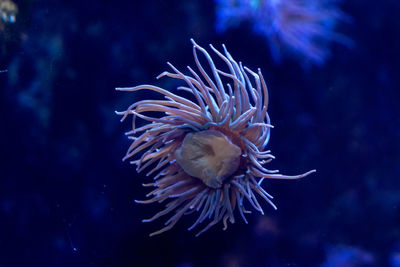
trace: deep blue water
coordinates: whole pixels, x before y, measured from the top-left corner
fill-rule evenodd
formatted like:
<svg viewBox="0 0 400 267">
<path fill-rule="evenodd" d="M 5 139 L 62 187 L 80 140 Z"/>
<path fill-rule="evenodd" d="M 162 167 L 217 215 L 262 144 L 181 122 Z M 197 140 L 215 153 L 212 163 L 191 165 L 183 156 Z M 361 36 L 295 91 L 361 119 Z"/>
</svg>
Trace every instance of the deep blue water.
<svg viewBox="0 0 400 267">
<path fill-rule="evenodd" d="M 355 42 L 352 48 L 333 42 L 329 47 L 331 55 L 322 66 L 305 66 L 295 57 L 287 56 L 279 63 L 272 58 L 268 42 L 246 21 L 218 33 L 215 28 L 217 10 L 214 1 L 56 1 L 15 1 L 19 9 L 15 23 L 9 23 L 0 28 L 0 71 L 0 95 L 0 266 L 307 266 L 400 266 L 400 42 L 400 2 L 392 0 L 376 1 L 343 1 L 339 7 L 353 20 L 337 25 L 336 30 Z M 234 58 L 253 69 L 261 68 L 268 84 L 270 96 L 269 113 L 274 127 L 268 147 L 277 158 L 267 165 L 286 174 L 296 174 L 316 168 L 318 173 L 297 181 L 264 181 L 265 189 L 275 197 L 276 211 L 264 204 L 266 214 L 262 216 L 255 212 L 248 216 L 248 226 L 239 220 L 225 231 L 218 225 L 199 237 L 187 231 L 195 216 L 186 216 L 170 231 L 155 237 L 148 237 L 149 233 L 160 228 L 164 220 L 144 224 L 140 221 L 159 211 L 162 204 L 142 205 L 133 203 L 135 199 L 144 199 L 147 192 L 141 185 L 152 179 L 136 173 L 134 168 L 121 160 L 130 144 L 123 133 L 129 130 L 130 122 L 120 123 L 113 110 L 123 110 L 137 99 L 151 96 L 114 91 L 114 87 L 153 84 L 172 90 L 177 84 L 166 79 L 156 80 L 156 76 L 168 68 L 167 60 L 182 70 L 188 65 L 194 66 L 190 37 L 205 47 L 210 43 L 218 47 L 224 42 Z"/>
</svg>

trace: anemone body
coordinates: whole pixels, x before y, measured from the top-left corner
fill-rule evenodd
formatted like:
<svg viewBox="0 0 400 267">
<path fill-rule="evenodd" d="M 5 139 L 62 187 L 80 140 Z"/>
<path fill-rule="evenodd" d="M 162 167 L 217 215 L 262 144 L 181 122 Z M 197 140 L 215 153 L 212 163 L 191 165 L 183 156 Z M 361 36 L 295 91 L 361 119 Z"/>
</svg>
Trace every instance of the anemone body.
<svg viewBox="0 0 400 267">
<path fill-rule="evenodd" d="M 312 170 L 301 175 L 289 176 L 279 174 L 277 170 L 269 170 L 263 166 L 274 158 L 265 148 L 268 143 L 272 126 L 267 112 L 268 106 L 268 90 L 260 69 L 256 73 L 234 60 L 223 45 L 223 54 L 210 45 L 211 49 L 226 66 L 225 70 L 217 69 L 211 57 L 206 50 L 192 40 L 194 58 L 199 74 L 188 66 L 189 75 L 185 75 L 168 62 L 173 72 L 164 72 L 156 78 L 166 77 L 183 80 L 186 84 L 176 89 L 192 93 L 193 101 L 156 86 L 150 85 L 143 85 L 127 88 L 117 88 L 117 90 L 134 92 L 148 90 L 164 95 L 165 100 L 142 100 L 133 104 L 125 111 L 116 113 L 123 116 L 122 120 L 131 115 L 133 119 L 132 129 L 125 134 L 133 141 L 123 160 L 131 158 L 131 163 L 137 166 L 137 173 L 147 169 L 147 176 L 154 175 L 154 182 L 143 186 L 155 188 L 146 196 L 150 199 L 135 202 L 146 204 L 157 202 L 167 202 L 164 209 L 143 222 L 149 222 L 167 214 L 174 213 L 165 223 L 165 227 L 151 234 L 156 235 L 171 229 L 183 215 L 197 211 L 198 216 L 189 230 L 201 224 L 205 225 L 198 235 L 221 221 L 226 230 L 228 222 L 234 223 L 237 212 L 246 224 L 245 214 L 250 212 L 245 206 L 251 207 L 263 214 L 263 210 L 257 199 L 264 199 L 275 209 L 271 196 L 261 186 L 263 179 L 298 179 L 316 171 Z M 199 52 L 205 59 L 212 73 L 208 74 L 199 59 Z M 144 126 L 136 127 L 136 118 L 148 121 Z M 161 112 L 161 116 L 146 116 L 146 112 Z M 225 86 L 222 81 L 227 81 Z"/>
</svg>

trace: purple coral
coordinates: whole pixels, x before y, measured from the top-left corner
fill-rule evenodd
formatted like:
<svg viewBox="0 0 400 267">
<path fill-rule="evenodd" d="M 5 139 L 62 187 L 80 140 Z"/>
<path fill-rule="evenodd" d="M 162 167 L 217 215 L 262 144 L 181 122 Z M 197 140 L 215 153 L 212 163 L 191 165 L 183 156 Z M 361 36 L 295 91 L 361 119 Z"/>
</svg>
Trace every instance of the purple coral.
<svg viewBox="0 0 400 267">
<path fill-rule="evenodd" d="M 337 42 L 351 47 L 352 41 L 345 36 L 334 31 L 338 22 L 351 20 L 336 5 L 334 0 L 313 1 L 308 0 L 217 0 L 217 17 L 216 28 L 218 32 L 223 32 L 228 28 L 234 26 L 242 21 L 248 21 L 252 23 L 255 31 L 265 36 L 268 40 L 273 58 L 278 62 L 281 60 L 282 54 L 288 52 L 298 57 L 303 63 L 307 62 L 322 65 L 330 54 L 328 46 L 331 41 Z"/>
</svg>

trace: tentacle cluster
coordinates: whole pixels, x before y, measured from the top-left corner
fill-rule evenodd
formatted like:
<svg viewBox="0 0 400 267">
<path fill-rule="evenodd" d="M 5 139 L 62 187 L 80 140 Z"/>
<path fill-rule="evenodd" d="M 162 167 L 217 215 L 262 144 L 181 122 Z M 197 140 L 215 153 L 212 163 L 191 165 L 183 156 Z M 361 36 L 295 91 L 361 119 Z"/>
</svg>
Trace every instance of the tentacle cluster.
<svg viewBox="0 0 400 267">
<path fill-rule="evenodd" d="M 134 103 L 125 111 L 116 113 L 122 116 L 121 122 L 129 115 L 133 116 L 132 130 L 125 134 L 133 141 L 123 160 L 132 159 L 131 163 L 135 165 L 138 173 L 148 168 L 147 176 L 154 175 L 154 182 L 143 186 L 156 188 L 147 194 L 148 200 L 136 201 L 143 204 L 168 201 L 163 210 L 143 222 L 149 222 L 169 213 L 175 212 L 165 223 L 165 227 L 151 234 L 156 235 L 171 229 L 183 215 L 195 212 L 200 214 L 189 230 L 206 221 L 209 223 L 197 234 L 202 233 L 222 220 L 225 231 L 228 222 L 235 223 L 234 212 L 237 208 L 242 219 L 247 223 L 245 214 L 251 212 L 245 208 L 245 199 L 256 210 L 263 214 L 263 210 L 256 197 L 257 194 L 276 209 L 271 196 L 261 186 L 262 179 L 298 179 L 316 171 L 312 170 L 301 175 L 289 176 L 278 174 L 278 170 L 268 170 L 263 165 L 275 158 L 264 149 L 268 142 L 272 126 L 267 112 L 268 106 L 268 89 L 259 68 L 256 73 L 234 60 L 223 44 L 223 54 L 211 45 L 211 50 L 226 64 L 227 70 L 223 71 L 217 68 L 208 52 L 193 40 L 193 54 L 199 74 L 191 68 L 187 67 L 192 76 L 185 75 L 168 62 L 173 72 L 163 72 L 157 78 L 165 76 L 185 81 L 186 85 L 177 88 L 192 93 L 195 102 L 154 85 L 143 85 L 127 88 L 117 88 L 118 91 L 133 91 L 150 90 L 165 96 L 165 100 L 144 100 Z M 188 132 L 219 131 L 229 140 L 241 149 L 240 167 L 217 188 L 207 186 L 202 180 L 187 174 L 178 163 L 174 153 L 183 145 L 183 141 Z M 199 54 L 205 57 L 211 76 L 206 71 L 199 59 Z M 137 128 L 135 122 L 137 117 L 150 123 Z M 161 116 L 153 117 L 143 114 L 152 111 L 161 112 Z M 230 80 L 224 87 L 223 80 Z"/>
</svg>

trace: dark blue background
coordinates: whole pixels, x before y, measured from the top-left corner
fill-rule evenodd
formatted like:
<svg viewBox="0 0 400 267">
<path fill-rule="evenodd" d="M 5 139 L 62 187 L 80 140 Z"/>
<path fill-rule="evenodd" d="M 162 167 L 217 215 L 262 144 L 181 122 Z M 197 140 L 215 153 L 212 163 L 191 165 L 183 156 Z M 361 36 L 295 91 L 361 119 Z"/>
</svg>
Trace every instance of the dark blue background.
<svg viewBox="0 0 400 267">
<path fill-rule="evenodd" d="M 342 3 L 341 8 L 355 20 L 338 28 L 355 42 L 354 49 L 332 44 L 332 58 L 323 66 L 304 70 L 295 59 L 286 58 L 279 66 L 270 58 L 268 44 L 263 36 L 256 35 L 246 23 L 220 34 L 215 33 L 215 5 L 213 1 L 43 1 L 27 1 L 16 1 L 20 10 L 15 24 L 7 26 L 0 34 L 0 69 L 8 69 L 0 77 L 0 266 L 320 266 L 338 266 L 343 262 L 357 266 L 400 266 L 400 89 L 399 85 L 400 3 L 394 0 L 376 1 L 355 0 Z M 223 232 L 220 224 L 198 238 L 186 230 L 195 217 L 187 216 L 170 231 L 150 239 L 147 234 L 160 228 L 164 221 L 142 224 L 141 219 L 149 217 L 160 209 L 161 205 L 136 205 L 132 200 L 145 198 L 146 191 L 140 184 L 150 181 L 121 159 L 130 144 L 123 133 L 129 129 L 130 123 L 120 124 L 113 110 L 123 110 L 141 95 L 114 91 L 114 87 L 154 84 L 170 89 L 177 84 L 166 79 L 157 82 L 154 77 L 167 68 L 165 62 L 169 61 L 182 70 L 188 65 L 194 66 L 190 37 L 205 47 L 212 42 L 217 48 L 224 42 L 234 58 L 252 69 L 261 67 L 270 90 L 270 116 L 274 125 L 269 146 L 276 158 L 269 166 L 286 174 L 296 174 L 315 168 L 318 172 L 302 180 L 290 181 L 265 181 L 266 190 L 274 196 L 279 211 L 274 211 L 265 203 L 266 215 L 252 214 L 247 225 L 240 221 Z"/>
</svg>

